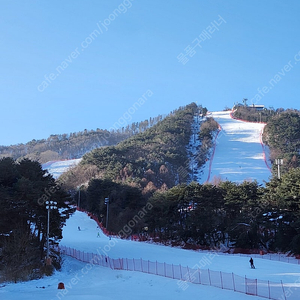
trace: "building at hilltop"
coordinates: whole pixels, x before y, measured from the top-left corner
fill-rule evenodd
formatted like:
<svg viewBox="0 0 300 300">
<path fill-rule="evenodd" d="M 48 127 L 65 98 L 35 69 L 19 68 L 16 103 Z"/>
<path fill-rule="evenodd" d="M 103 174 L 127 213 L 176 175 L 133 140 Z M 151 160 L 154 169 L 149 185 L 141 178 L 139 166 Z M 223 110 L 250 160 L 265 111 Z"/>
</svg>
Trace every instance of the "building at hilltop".
<svg viewBox="0 0 300 300">
<path fill-rule="evenodd" d="M 264 108 L 264 105 L 257 105 L 253 104 L 247 107 L 250 107 L 248 108 L 255 109 L 256 111 L 260 111 L 264 110 L 265 106 Z"/>
<path fill-rule="evenodd" d="M 243 104 L 241 103 L 235 103 L 233 107 L 233 109 L 237 109 L 239 107 L 246 107 L 257 111 L 261 111 L 265 109 L 265 106 L 261 104 L 262 105 L 250 104 L 252 105 L 247 105 L 246 101 L 248 100 L 246 99 L 244 99 L 244 103 Z"/>
</svg>

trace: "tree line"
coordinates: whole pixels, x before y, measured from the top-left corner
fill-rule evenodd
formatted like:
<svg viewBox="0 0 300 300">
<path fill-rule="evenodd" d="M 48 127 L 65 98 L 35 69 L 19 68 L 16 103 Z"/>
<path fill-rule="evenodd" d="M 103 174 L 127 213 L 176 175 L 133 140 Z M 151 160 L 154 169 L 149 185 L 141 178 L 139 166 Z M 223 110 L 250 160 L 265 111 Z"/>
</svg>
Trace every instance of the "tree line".
<svg viewBox="0 0 300 300">
<path fill-rule="evenodd" d="M 270 251 L 290 251 L 300 254 L 300 224 L 299 220 L 300 210 L 300 169 L 296 168 L 284 174 L 281 180 L 274 178 L 263 187 L 254 182 L 233 183 L 229 181 L 221 182 L 217 185 L 207 184 L 202 185 L 194 182 L 188 185 L 180 185 L 162 193 L 157 192 L 150 200 L 154 208 L 146 215 L 146 222 L 150 232 L 153 236 L 163 240 L 182 241 L 193 244 L 210 247 L 214 247 L 224 244 L 231 248 L 262 249 Z"/>
<path fill-rule="evenodd" d="M 236 118 L 251 122 L 262 122 L 267 123 L 271 118 L 277 114 L 282 113 L 280 112 L 285 111 L 281 108 L 275 110 L 273 107 L 266 108 L 262 110 L 258 111 L 253 107 L 249 106 L 234 106 L 234 110 L 233 115 Z"/>
<path fill-rule="evenodd" d="M 125 119 L 119 119 L 119 121 L 115 123 L 113 127 L 108 130 L 99 129 L 93 130 L 87 130 L 66 134 L 52 134 L 47 139 L 35 140 L 35 139 L 25 144 L 20 144 L 8 146 L 0 146 L 0 158 L 5 157 L 10 157 L 14 159 L 19 159 L 26 158 L 44 163 L 53 160 L 58 160 L 79 158 L 93 149 L 106 146 L 115 145 L 135 134 L 143 132 L 164 118 L 160 115 L 145 121 L 130 123 L 129 125 Z"/>
<path fill-rule="evenodd" d="M 273 174 L 277 173 L 277 167 L 275 163 L 274 163 L 276 159 L 283 159 L 283 164 L 281 167 L 283 173 L 290 169 L 300 167 L 299 159 L 300 143 L 300 115 L 299 111 L 295 110 L 287 110 L 275 116 L 270 120 L 268 122 L 264 129 L 263 138 L 264 143 L 269 146 L 270 150 L 270 158 L 273 164 Z"/>
<path fill-rule="evenodd" d="M 0 270 L 0 279 L 10 281 L 16 282 L 20 280 L 25 280 L 38 278 L 45 274 L 51 274 L 53 268 L 45 266 L 47 222 L 47 211 L 45 202 L 48 200 L 57 201 L 57 209 L 51 210 L 50 229 L 50 243 L 51 247 L 50 256 L 53 261 L 53 267 L 60 269 L 61 259 L 54 247 L 58 240 L 62 238 L 62 227 L 71 210 L 66 203 L 71 200 L 69 196 L 55 181 L 51 175 L 44 171 L 39 163 L 25 159 L 17 162 L 10 158 L 2 158 L 0 161 Z"/>
</svg>

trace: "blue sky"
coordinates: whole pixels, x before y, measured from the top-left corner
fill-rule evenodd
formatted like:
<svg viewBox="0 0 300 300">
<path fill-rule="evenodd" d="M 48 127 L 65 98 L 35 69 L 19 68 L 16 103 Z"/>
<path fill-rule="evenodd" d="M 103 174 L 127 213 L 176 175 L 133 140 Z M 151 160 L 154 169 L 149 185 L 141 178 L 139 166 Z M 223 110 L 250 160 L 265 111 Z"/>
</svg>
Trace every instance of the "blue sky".
<svg viewBox="0 0 300 300">
<path fill-rule="evenodd" d="M 165 1 L 157 0 L 88 0 L 16 1 L 0 0 L 1 55 L 0 60 L 0 94 L 1 100 L 0 145 L 24 143 L 34 139 L 46 138 L 51 134 L 68 133 L 99 128 L 108 129 L 121 123 L 125 116 L 128 123 L 141 121 L 173 110 L 194 101 L 213 111 L 223 109 L 248 97 L 248 103 L 263 104 L 267 107 L 299 108 L 300 76 L 300 41 L 299 37 L 300 19 L 300 1 L 256 0 L 249 1 L 225 0 L 179 0 Z M 213 22 L 215 29 L 208 28 Z"/>
</svg>

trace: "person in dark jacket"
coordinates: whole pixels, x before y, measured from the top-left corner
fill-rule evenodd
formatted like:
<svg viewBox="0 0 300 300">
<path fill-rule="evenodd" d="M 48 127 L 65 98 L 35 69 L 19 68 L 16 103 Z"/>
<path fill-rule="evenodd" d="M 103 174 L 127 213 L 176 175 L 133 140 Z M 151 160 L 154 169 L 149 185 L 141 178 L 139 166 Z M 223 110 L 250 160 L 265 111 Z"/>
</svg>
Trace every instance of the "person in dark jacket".
<svg viewBox="0 0 300 300">
<path fill-rule="evenodd" d="M 251 268 L 255 269 L 253 258 L 251 257 L 249 261 L 250 263 Z"/>
</svg>

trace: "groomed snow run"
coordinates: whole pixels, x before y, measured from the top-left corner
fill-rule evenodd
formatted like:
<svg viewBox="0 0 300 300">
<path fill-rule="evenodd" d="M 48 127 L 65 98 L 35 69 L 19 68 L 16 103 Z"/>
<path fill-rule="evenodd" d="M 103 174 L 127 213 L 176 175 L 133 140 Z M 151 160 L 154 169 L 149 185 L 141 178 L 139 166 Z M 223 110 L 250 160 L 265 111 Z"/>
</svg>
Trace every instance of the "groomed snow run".
<svg viewBox="0 0 300 300">
<path fill-rule="evenodd" d="M 81 158 L 77 159 L 76 159 L 57 161 L 50 161 L 42 165 L 42 167 L 44 170 L 48 170 L 49 173 L 56 179 L 63 173 L 65 172 L 72 167 L 76 166 L 81 160 Z"/>
<path fill-rule="evenodd" d="M 62 271 L 56 273 L 50 277 L 23 283 L 0 285 L 0 300 L 38 300 L 43 299 L 52 300 L 56 299 L 93 300 L 142 299 L 163 299 L 167 300 L 192 299 L 257 300 L 263 298 L 203 285 L 188 283 L 187 288 L 183 289 L 176 280 L 159 276 L 130 271 L 116 270 L 80 262 L 65 256 Z M 97 226 L 96 222 L 91 219 L 84 213 L 77 211 L 67 222 L 63 230 L 63 238 L 60 244 L 97 254 L 107 255 L 113 258 L 125 257 L 130 258 L 142 258 L 162 262 L 193 266 L 201 261 L 206 263 L 205 268 L 217 271 L 232 272 L 238 275 L 277 282 L 283 281 L 286 289 L 290 293 L 289 300 L 300 299 L 300 265 L 286 263 L 258 258 L 254 258 L 256 269 L 251 269 L 249 265 L 249 257 L 225 254 L 214 255 L 210 260 L 209 252 L 185 250 L 170 247 L 113 238 L 109 240 Z M 66 288 L 63 292 L 57 288 L 59 282 L 64 282 Z M 101 237 L 97 237 L 99 231 Z"/>
<path fill-rule="evenodd" d="M 219 178 L 223 180 L 229 180 L 235 182 L 240 183 L 246 180 L 252 181 L 257 180 L 258 183 L 262 184 L 269 181 L 271 174 L 270 168 L 271 164 L 268 159 L 270 149 L 261 143 L 261 137 L 265 124 L 261 123 L 246 122 L 234 119 L 231 116 L 232 111 L 221 111 L 219 112 L 212 112 L 208 113 L 207 117 L 213 117 L 219 124 L 221 129 L 215 139 L 215 145 L 210 158 L 204 166 L 201 183 L 210 182 Z"/>
</svg>

